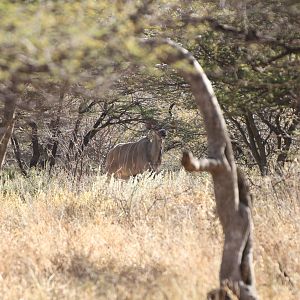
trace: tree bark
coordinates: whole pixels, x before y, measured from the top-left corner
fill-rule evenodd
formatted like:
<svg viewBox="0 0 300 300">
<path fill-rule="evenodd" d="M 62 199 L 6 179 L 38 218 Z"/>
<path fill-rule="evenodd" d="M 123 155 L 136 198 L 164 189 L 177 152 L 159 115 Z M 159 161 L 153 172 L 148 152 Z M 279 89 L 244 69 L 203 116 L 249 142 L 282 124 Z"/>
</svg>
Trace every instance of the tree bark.
<svg viewBox="0 0 300 300">
<path fill-rule="evenodd" d="M 263 176 L 267 175 L 268 171 L 267 157 L 264 144 L 259 132 L 255 124 L 255 122 L 252 113 L 248 112 L 246 116 L 245 117 L 247 130 L 248 132 L 250 143 L 250 148 L 253 155 L 259 167 L 262 176 Z"/>
<path fill-rule="evenodd" d="M 56 119 L 51 120 L 49 128 L 52 135 L 49 142 L 46 146 L 46 158 L 44 163 L 44 167 L 46 167 L 49 163 L 50 173 L 52 169 L 56 162 L 56 158 L 58 147 L 59 142 L 58 138 L 59 134 L 59 129 L 63 107 L 63 103 L 67 87 L 67 83 L 63 83 L 60 89 L 58 107 L 57 115 Z"/>
<path fill-rule="evenodd" d="M 2 170 L 7 150 L 8 143 L 11 138 L 14 127 L 15 119 L 14 120 L 16 108 L 16 100 L 9 97 L 9 98 L 4 100 L 4 105 L 3 112 L 2 121 L 0 124 L 0 171 Z"/>
<path fill-rule="evenodd" d="M 12 135 L 11 140 L 11 144 L 12 142 L 13 149 L 17 162 L 22 174 L 25 176 L 27 176 L 27 171 L 25 170 L 23 161 L 21 156 L 21 152 L 18 140 L 16 137 L 17 136 Z"/>
<path fill-rule="evenodd" d="M 72 135 L 72 136 L 69 142 L 68 151 L 66 155 L 68 163 L 70 164 L 71 160 L 71 156 L 73 157 L 76 162 L 77 162 L 78 157 L 79 157 L 83 154 L 84 149 L 88 144 L 91 139 L 95 136 L 98 131 L 98 127 L 107 115 L 107 112 L 106 107 L 100 117 L 97 119 L 92 129 L 88 131 L 89 132 L 84 135 L 82 142 L 81 140 L 80 148 L 77 144 L 77 148 L 74 152 L 75 143 L 76 145 L 78 141 L 78 133 L 80 125 L 84 115 L 84 113 L 88 112 L 97 102 L 96 101 L 92 101 L 88 106 L 83 109 L 82 110 L 80 106 L 78 110 L 78 115 Z"/>
<path fill-rule="evenodd" d="M 296 110 L 293 120 L 290 125 L 286 131 L 287 132 L 283 132 L 283 137 L 281 137 L 281 142 L 282 146 L 281 151 L 277 158 L 277 164 L 276 166 L 277 172 L 281 174 L 283 168 L 285 163 L 287 160 L 291 145 L 292 145 L 292 136 L 293 134 L 296 130 L 300 122 L 300 108 Z M 283 144 L 282 142 L 283 139 Z"/>
<path fill-rule="evenodd" d="M 199 64 L 193 56 L 185 49 L 170 40 L 158 40 L 156 39 L 143 41 L 155 50 L 156 54 L 160 61 L 169 65 L 173 65 L 190 85 L 196 103 L 202 114 L 204 121 L 207 134 L 208 146 L 208 157 L 200 160 L 194 158 L 192 154 L 187 152 L 183 153 L 182 163 L 187 171 L 207 171 L 211 173 L 214 184 L 214 190 L 218 215 L 220 219 L 225 237 L 221 267 L 219 278 L 221 288 L 214 292 L 209 294 L 210 299 L 231 299 L 225 288 L 230 289 L 238 298 L 243 300 L 250 299 L 257 299 L 252 262 L 252 231 L 253 225 L 252 221 L 251 210 L 248 204 L 249 200 L 249 193 L 247 193 L 246 184 L 242 177 L 239 177 L 241 190 L 239 190 L 237 172 L 231 145 L 226 126 L 220 107 L 209 80 Z"/>
<path fill-rule="evenodd" d="M 32 121 L 28 123 L 32 130 L 31 136 L 32 146 L 32 156 L 30 162 L 30 168 L 36 167 L 39 161 L 40 157 L 40 147 L 38 138 L 37 125 L 35 122 Z"/>
<path fill-rule="evenodd" d="M 75 143 L 79 142 L 78 141 L 78 133 L 81 122 L 83 118 L 83 114 L 79 112 L 78 115 L 73 132 L 72 133 L 72 137 L 71 137 L 69 142 L 68 151 L 66 155 L 67 160 L 70 164 L 71 159 L 71 155 L 73 158 L 74 154 L 74 151 Z"/>
</svg>

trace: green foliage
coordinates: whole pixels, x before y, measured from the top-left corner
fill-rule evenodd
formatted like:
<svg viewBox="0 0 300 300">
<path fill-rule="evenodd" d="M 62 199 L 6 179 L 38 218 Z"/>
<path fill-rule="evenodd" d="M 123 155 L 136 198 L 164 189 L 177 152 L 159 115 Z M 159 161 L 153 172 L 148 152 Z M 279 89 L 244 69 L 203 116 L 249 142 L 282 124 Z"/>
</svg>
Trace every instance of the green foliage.
<svg viewBox="0 0 300 300">
<path fill-rule="evenodd" d="M 23 119 L 37 118 L 42 131 L 59 110 L 57 104 L 62 87 L 67 86 L 64 100 L 63 121 L 64 138 L 71 138 L 65 134 L 71 132 L 79 113 L 86 125 L 77 133 L 84 136 L 109 105 L 114 104 L 101 125 L 111 117 L 115 120 L 124 111 L 119 118 L 121 128 L 115 129 L 113 143 L 117 142 L 117 133 L 129 129 L 133 136 L 141 134 L 141 130 L 127 123 L 128 119 L 155 119 L 157 123 L 170 131 L 169 147 L 175 144 L 190 148 L 198 153 L 202 152 L 203 126 L 188 87 L 183 80 L 174 73 L 173 66 L 169 67 L 157 63 L 156 56 L 163 56 L 164 49 L 159 48 L 150 53 L 146 48 L 140 46 L 140 39 L 150 37 L 169 38 L 183 45 L 196 57 L 212 82 L 217 96 L 228 118 L 243 120 L 245 113 L 263 114 L 267 119 L 271 119 L 283 109 L 289 116 L 295 112 L 296 100 L 299 90 L 299 77 L 298 73 L 299 51 L 295 50 L 299 45 L 299 4 L 294 1 L 248 1 L 246 6 L 238 1 L 225 1 L 223 9 L 217 1 L 91 1 L 5 1 L 0 2 L 0 97 L 6 96 L 6 88 L 28 109 L 19 111 Z M 172 103 L 176 104 L 173 116 L 167 111 Z M 249 40 L 248 33 L 261 38 Z M 29 113 L 33 109 L 39 116 Z M 266 112 L 272 107 L 272 115 Z M 92 102 L 98 103 L 89 107 Z"/>
</svg>

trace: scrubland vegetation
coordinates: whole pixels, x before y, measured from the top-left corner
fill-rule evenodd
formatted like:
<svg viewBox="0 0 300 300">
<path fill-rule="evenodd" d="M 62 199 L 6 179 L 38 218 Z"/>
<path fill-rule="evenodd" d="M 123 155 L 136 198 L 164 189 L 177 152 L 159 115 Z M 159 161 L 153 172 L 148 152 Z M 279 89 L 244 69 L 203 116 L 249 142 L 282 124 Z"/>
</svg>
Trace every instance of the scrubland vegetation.
<svg viewBox="0 0 300 300">
<path fill-rule="evenodd" d="M 0 226 L 1 230 L 0 253 L 0 289 L 1 299 L 205 299 L 208 291 L 218 284 L 218 276 L 222 247 L 222 230 L 215 212 L 215 207 L 210 176 L 203 174 L 187 174 L 182 170 L 177 172 L 164 172 L 153 178 L 147 173 L 138 180 L 122 181 L 111 180 L 102 174 L 83 177 L 80 182 L 76 182 L 64 174 L 58 172 L 50 177 L 47 173 L 39 174 L 32 172 L 28 178 L 19 175 L 1 176 L 1 191 Z M 300 217 L 299 164 L 295 163 L 286 168 L 284 177 L 269 176 L 265 177 L 250 175 L 254 197 L 253 215 L 255 228 L 255 241 L 254 254 L 257 288 L 261 299 L 300 299 Z"/>
<path fill-rule="evenodd" d="M 1 0 L 0 5 L 0 204 L 0 299 L 205 299 L 212 288 L 220 288 L 213 294 L 223 299 L 300 299 L 300 217 L 299 166 L 300 140 L 299 53 L 300 4 L 294 0 L 208 0 L 164 1 L 150 0 L 128 1 L 79 0 L 69 1 Z M 107 155 L 116 144 L 136 141 L 160 129 L 167 133 L 163 148 L 144 148 L 148 160 L 146 165 L 156 171 L 162 157 L 161 173 L 155 177 L 145 173 L 138 179 L 126 181 L 111 180 L 104 175 Z M 249 178 L 254 196 L 253 217 L 255 229 L 253 238 L 250 198 L 242 176 L 237 176 L 235 161 Z M 183 152 L 182 165 L 189 171 L 206 171 L 212 174 L 213 181 L 208 173 L 188 174 L 179 169 L 179 160 Z M 252 269 L 252 239 L 254 243 L 254 273 Z M 158 153 L 156 163 L 148 154 Z M 255 275 L 257 284 L 250 279 Z M 227 240 L 223 246 L 223 233 Z"/>
</svg>

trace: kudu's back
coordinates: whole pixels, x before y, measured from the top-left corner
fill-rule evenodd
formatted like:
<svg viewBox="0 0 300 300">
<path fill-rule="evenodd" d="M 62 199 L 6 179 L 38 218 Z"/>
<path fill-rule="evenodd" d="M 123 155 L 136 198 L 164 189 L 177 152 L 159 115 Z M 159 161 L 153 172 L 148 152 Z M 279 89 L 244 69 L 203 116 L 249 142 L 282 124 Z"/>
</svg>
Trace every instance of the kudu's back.
<svg viewBox="0 0 300 300">
<path fill-rule="evenodd" d="M 117 144 L 114 148 L 109 151 L 106 162 L 106 170 L 109 175 L 114 174 L 115 177 L 119 178 L 126 179 L 132 176 L 142 173 L 147 170 L 151 168 L 151 163 L 150 152 L 149 150 L 151 146 L 150 140 L 146 137 L 136 142 L 125 143 Z"/>
</svg>

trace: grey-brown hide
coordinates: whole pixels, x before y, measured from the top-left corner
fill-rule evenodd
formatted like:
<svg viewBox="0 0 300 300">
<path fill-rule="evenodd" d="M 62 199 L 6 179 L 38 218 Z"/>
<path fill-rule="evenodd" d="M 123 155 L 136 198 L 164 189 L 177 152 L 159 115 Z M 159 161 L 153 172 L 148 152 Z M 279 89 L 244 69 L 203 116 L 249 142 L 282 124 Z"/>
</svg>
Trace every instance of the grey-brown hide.
<svg viewBox="0 0 300 300">
<path fill-rule="evenodd" d="M 150 130 L 147 136 L 142 138 L 136 142 L 123 143 L 117 144 L 114 148 L 109 151 L 106 162 L 106 170 L 108 174 L 113 175 L 118 178 L 127 179 L 131 176 L 136 176 L 134 175 L 140 174 L 148 170 L 157 171 L 161 163 L 163 148 L 163 141 L 166 134 L 164 128 L 159 130 Z"/>
</svg>

